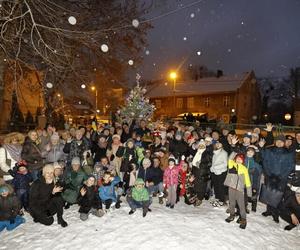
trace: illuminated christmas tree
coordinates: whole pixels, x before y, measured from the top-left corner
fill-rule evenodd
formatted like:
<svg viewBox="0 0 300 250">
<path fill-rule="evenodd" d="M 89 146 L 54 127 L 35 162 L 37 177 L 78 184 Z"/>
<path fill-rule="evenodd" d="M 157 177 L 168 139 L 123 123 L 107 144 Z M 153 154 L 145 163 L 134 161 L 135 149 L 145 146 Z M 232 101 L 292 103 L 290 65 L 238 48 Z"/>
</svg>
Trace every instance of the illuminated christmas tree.
<svg viewBox="0 0 300 250">
<path fill-rule="evenodd" d="M 146 92 L 146 88 L 140 86 L 139 82 L 141 77 L 138 73 L 136 79 L 137 84 L 130 92 L 128 96 L 125 101 L 125 105 L 119 110 L 117 112 L 117 116 L 119 121 L 122 122 L 127 121 L 125 122 L 130 122 L 134 119 L 139 120 L 137 119 L 141 119 L 150 120 L 155 110 L 155 106 L 149 102 L 149 98 L 145 97 Z"/>
</svg>

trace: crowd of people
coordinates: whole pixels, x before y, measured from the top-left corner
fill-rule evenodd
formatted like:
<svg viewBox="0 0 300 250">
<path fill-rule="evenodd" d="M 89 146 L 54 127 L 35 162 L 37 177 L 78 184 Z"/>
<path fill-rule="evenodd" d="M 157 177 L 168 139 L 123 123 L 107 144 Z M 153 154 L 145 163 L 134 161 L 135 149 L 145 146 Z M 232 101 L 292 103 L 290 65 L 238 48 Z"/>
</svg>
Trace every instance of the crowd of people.
<svg viewBox="0 0 300 250">
<path fill-rule="evenodd" d="M 73 127 L 63 131 L 56 131 L 54 124 L 48 124 L 45 129 L 30 130 L 26 136 L 17 132 L 6 135 L 0 149 L 0 232 L 5 229 L 12 230 L 25 222 L 24 213 L 29 213 L 35 223 L 50 225 L 54 223 L 54 215 L 62 227 L 69 226 L 63 217 L 64 210 L 75 204 L 79 207 L 78 216 L 80 220 L 85 221 L 92 217 L 102 217 L 113 209 L 119 209 L 126 201 L 130 207 L 129 216 L 141 207 L 143 218 L 151 211 L 151 203 L 156 199 L 162 205 L 174 210 L 177 202 L 183 202 L 188 206 L 200 207 L 204 200 L 208 200 L 213 207 L 226 207 L 228 215 L 225 221 L 229 223 L 237 219 L 240 229 L 245 229 L 247 225 L 247 213 L 256 211 L 259 200 L 267 205 L 263 216 L 270 217 L 278 224 L 280 217 L 288 223 L 284 230 L 291 230 L 300 223 L 300 132 L 294 136 L 280 134 L 274 138 L 272 124 L 268 124 L 264 130 L 256 128 L 239 137 L 235 132 L 225 128 L 213 130 L 198 123 L 187 125 L 178 122 L 170 123 L 153 122 L 150 128 L 145 120 L 110 124 L 94 123 L 89 126 Z"/>
</svg>

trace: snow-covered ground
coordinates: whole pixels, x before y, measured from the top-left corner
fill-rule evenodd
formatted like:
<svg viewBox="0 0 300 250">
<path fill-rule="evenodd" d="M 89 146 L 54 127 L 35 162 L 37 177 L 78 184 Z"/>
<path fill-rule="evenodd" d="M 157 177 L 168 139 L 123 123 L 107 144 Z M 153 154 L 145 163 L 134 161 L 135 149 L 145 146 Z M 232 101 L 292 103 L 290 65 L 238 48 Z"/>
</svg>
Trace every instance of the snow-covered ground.
<svg viewBox="0 0 300 250">
<path fill-rule="evenodd" d="M 85 222 L 80 221 L 77 206 L 72 207 L 66 211 L 64 217 L 69 224 L 68 228 L 62 228 L 56 223 L 49 227 L 34 223 L 30 216 L 26 215 L 27 222 L 12 232 L 0 232 L 0 249 L 25 249 L 44 250 L 49 249 L 53 250 L 74 249 L 171 249 L 277 249 L 300 249 L 300 229 L 295 229 L 289 232 L 283 230 L 286 223 L 281 220 L 279 225 L 272 221 L 270 217 L 266 218 L 262 217 L 261 213 L 264 209 L 264 205 L 260 204 L 257 213 L 248 214 L 248 224 L 246 230 L 239 229 L 238 225 L 235 221 L 229 224 L 223 220 L 228 216 L 225 212 L 226 208 L 213 208 L 206 200 L 199 209 L 186 205 L 182 202 L 176 205 L 173 210 L 157 203 L 156 199 L 151 207 L 152 211 L 143 219 L 141 210 L 137 210 L 134 215 L 127 215 L 130 209 L 126 203 L 122 203 L 122 207 L 118 210 L 114 210 L 100 218 L 92 216 Z"/>
</svg>

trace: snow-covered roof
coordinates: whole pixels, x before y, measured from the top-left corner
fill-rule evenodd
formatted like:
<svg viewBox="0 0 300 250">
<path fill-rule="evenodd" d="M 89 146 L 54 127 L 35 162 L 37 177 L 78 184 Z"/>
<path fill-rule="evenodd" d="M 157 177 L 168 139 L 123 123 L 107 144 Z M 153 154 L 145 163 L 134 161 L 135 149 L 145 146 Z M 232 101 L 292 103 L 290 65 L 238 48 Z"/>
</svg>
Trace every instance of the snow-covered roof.
<svg viewBox="0 0 300 250">
<path fill-rule="evenodd" d="M 216 93 L 225 92 L 233 92 L 237 91 L 248 77 L 250 73 L 248 72 L 240 75 L 228 76 L 214 77 L 202 78 L 196 81 L 191 80 L 181 81 L 176 82 L 175 87 L 175 95 L 178 96 L 187 95 L 185 96 L 192 95 L 200 95 Z M 156 84 L 149 89 L 146 95 L 150 98 L 166 97 L 174 95 L 173 90 L 173 81 L 169 81 L 164 83 L 161 82 Z"/>
</svg>

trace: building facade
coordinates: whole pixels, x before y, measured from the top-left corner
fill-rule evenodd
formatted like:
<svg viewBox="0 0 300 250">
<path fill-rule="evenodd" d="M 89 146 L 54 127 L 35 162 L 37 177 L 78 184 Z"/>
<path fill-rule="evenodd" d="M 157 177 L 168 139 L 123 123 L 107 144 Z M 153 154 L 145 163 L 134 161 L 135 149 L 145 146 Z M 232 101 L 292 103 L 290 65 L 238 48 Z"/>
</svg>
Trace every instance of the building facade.
<svg viewBox="0 0 300 250">
<path fill-rule="evenodd" d="M 197 81 L 185 81 L 165 83 L 158 83 L 153 86 L 151 86 L 147 94 L 151 101 L 156 107 L 155 118 L 176 117 L 181 114 L 187 112 L 207 114 L 208 119 L 221 119 L 225 122 L 229 122 L 232 115 L 236 115 L 239 123 L 249 123 L 254 118 L 260 116 L 260 106 L 261 100 L 254 72 L 253 71 L 240 75 L 202 78 Z"/>
</svg>

